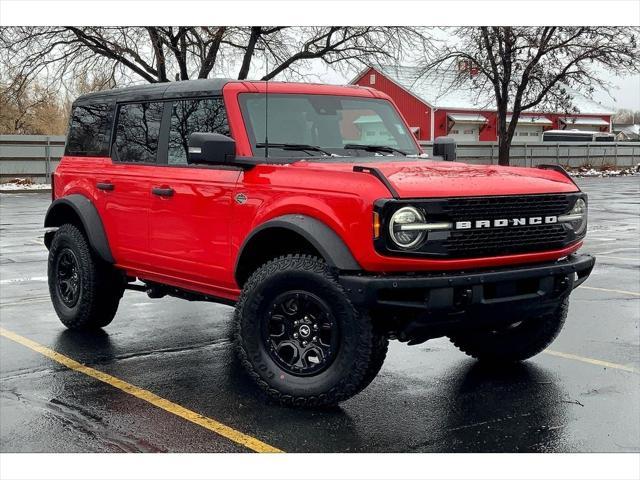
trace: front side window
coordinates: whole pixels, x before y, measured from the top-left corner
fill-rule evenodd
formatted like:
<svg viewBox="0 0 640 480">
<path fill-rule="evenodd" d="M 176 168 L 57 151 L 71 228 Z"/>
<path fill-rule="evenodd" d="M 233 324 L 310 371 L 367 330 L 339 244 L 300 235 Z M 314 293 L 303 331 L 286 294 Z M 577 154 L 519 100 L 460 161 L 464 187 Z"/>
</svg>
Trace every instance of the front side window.
<svg viewBox="0 0 640 480">
<path fill-rule="evenodd" d="M 113 120 L 113 112 L 114 106 L 106 104 L 94 104 L 73 107 L 65 151 L 65 155 L 70 156 L 89 156 L 93 157 L 108 156 L 109 148 L 109 141 L 111 133 Z"/>
<path fill-rule="evenodd" d="M 157 159 L 158 145 L 163 108 L 163 102 L 146 102 L 142 103 L 123 104 L 119 108 L 114 146 L 117 160 L 122 162 L 143 163 L 155 163 Z"/>
<path fill-rule="evenodd" d="M 390 102 L 379 99 L 330 95 L 284 94 L 269 94 L 267 103 L 264 94 L 245 94 L 240 95 L 240 104 L 254 154 L 258 156 L 264 155 L 264 147 L 260 146 L 268 138 L 270 156 L 285 157 L 299 157 L 304 150 L 292 150 L 291 145 L 309 145 L 320 148 L 322 152 L 306 150 L 309 155 L 324 155 L 328 153 L 343 156 L 372 156 L 372 150 L 345 148 L 348 144 L 375 147 L 389 147 L 397 151 L 384 154 L 400 155 L 405 154 L 415 155 L 419 153 L 415 143 L 414 137 Z M 271 145 L 289 145 L 283 148 Z"/>
<path fill-rule="evenodd" d="M 223 101 L 220 97 L 194 100 L 183 100 L 173 102 L 168 147 L 168 163 L 174 165 L 187 164 L 188 145 L 189 135 L 193 133 L 220 133 L 228 136 L 230 132 Z"/>
</svg>

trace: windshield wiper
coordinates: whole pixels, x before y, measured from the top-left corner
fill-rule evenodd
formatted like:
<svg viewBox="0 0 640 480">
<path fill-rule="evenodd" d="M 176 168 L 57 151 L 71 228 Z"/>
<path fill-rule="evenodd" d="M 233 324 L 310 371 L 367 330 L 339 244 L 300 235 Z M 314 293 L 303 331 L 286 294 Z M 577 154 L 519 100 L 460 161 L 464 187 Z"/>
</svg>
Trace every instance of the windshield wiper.
<svg viewBox="0 0 640 480">
<path fill-rule="evenodd" d="M 370 152 L 384 152 L 391 153 L 396 152 L 401 154 L 406 157 L 407 153 L 403 151 L 393 147 L 381 145 L 376 145 L 356 144 L 352 143 L 350 144 L 346 144 L 342 147 L 345 149 L 351 149 L 362 150 Z"/>
<path fill-rule="evenodd" d="M 273 143 L 258 143 L 254 146 L 257 148 L 279 148 L 284 150 L 299 151 L 309 151 L 318 152 L 323 154 L 327 156 L 333 156 L 333 154 L 317 146 L 305 144 L 281 143 Z"/>
</svg>

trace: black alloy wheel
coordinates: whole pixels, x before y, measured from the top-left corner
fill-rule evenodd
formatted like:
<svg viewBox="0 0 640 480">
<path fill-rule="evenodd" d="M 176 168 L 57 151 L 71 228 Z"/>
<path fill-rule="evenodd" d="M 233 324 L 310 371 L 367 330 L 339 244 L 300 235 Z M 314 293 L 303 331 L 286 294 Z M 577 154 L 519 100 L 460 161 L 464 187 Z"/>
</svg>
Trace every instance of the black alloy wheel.
<svg viewBox="0 0 640 480">
<path fill-rule="evenodd" d="M 56 288 L 59 296 L 63 303 L 69 308 L 73 308 L 77 303 L 80 297 L 82 285 L 78 260 L 76 256 L 72 250 L 68 248 L 64 248 L 57 258 L 56 266 L 55 270 L 56 274 Z"/>
<path fill-rule="evenodd" d="M 316 375 L 330 366 L 336 355 L 339 348 L 339 326 L 334 317 L 328 304 L 320 298 L 312 293 L 300 290 L 292 290 L 283 293 L 275 298 L 268 312 L 263 318 L 262 326 L 263 340 L 271 358 L 286 372 L 296 376 Z"/>
</svg>

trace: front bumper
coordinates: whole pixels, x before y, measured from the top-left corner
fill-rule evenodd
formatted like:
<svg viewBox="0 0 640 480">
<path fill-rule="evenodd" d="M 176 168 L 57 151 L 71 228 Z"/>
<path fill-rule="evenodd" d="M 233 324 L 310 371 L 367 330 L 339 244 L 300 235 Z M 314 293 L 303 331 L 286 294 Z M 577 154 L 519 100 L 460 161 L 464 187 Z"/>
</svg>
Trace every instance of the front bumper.
<svg viewBox="0 0 640 480">
<path fill-rule="evenodd" d="M 519 306 L 530 312 L 550 308 L 587 279 L 594 266 L 595 258 L 584 254 L 572 254 L 564 259 L 548 263 L 519 267 L 505 267 L 498 269 L 456 274 L 445 273 L 392 275 L 344 274 L 339 277 L 339 281 L 355 305 L 362 308 L 405 309 L 426 314 L 441 313 L 485 312 L 489 310 L 499 311 L 507 308 L 512 316 Z"/>
</svg>

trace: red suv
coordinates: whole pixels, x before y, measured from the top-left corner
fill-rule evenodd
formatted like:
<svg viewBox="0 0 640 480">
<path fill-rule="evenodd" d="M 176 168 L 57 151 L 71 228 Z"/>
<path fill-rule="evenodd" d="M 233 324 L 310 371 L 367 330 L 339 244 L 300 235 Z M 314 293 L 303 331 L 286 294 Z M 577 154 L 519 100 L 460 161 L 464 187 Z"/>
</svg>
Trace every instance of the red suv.
<svg viewBox="0 0 640 480">
<path fill-rule="evenodd" d="M 472 165 L 443 161 L 424 154 L 391 99 L 376 90 L 357 87 L 222 80 L 218 79 L 158 84 L 112 90 L 81 96 L 73 105 L 65 154 L 54 175 L 53 200 L 45 219 L 50 294 L 55 310 L 67 328 L 98 329 L 112 322 L 125 289 L 146 291 L 153 299 L 166 295 L 235 305 L 236 349 L 249 374 L 269 397 L 289 405 L 328 405 L 343 401 L 367 387 L 381 368 L 390 338 L 413 344 L 446 335 L 464 352 L 481 360 L 511 363 L 539 354 L 557 336 L 566 317 L 569 293 L 587 278 L 595 262 L 591 256 L 577 254 L 587 229 L 587 198 L 560 167 L 518 168 Z"/>
</svg>

